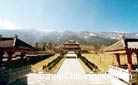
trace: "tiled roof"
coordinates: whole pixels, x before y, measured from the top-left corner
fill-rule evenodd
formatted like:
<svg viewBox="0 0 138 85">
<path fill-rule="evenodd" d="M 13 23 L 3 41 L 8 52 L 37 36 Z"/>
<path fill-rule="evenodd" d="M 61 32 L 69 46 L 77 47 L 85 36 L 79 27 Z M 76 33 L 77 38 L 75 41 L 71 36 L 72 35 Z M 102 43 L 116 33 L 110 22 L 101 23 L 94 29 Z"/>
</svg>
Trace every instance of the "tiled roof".
<svg viewBox="0 0 138 85">
<path fill-rule="evenodd" d="M 9 48 L 14 46 L 14 38 L 1 38 L 0 41 L 0 48 Z"/>
<path fill-rule="evenodd" d="M 73 40 L 68 40 L 68 41 L 63 44 L 79 44 L 79 43 Z"/>
<path fill-rule="evenodd" d="M 6 41 L 0 41 L 0 47 L 13 47 L 13 42 L 14 44 L 13 40 L 8 40 Z"/>
<path fill-rule="evenodd" d="M 35 48 L 23 41 L 19 39 L 16 39 L 15 46 L 16 48 L 21 49 L 27 49 L 34 50 Z"/>
<path fill-rule="evenodd" d="M 10 48 L 23 49 L 30 50 L 34 50 L 34 48 L 30 45 L 21 40 L 17 38 L 12 37 L 14 38 L 5 38 L 1 37 L 0 40 L 0 48 L 5 49 L 6 48 Z"/>
<path fill-rule="evenodd" d="M 120 50 L 125 49 L 124 44 L 124 42 L 120 40 L 118 41 L 112 45 L 104 49 L 104 51 L 109 51 Z"/>
<path fill-rule="evenodd" d="M 138 49 L 138 39 L 122 39 L 118 41 L 112 45 L 104 49 L 105 52 L 112 51 L 124 50 L 128 50 L 129 48 L 129 50 L 134 49 Z"/>
</svg>

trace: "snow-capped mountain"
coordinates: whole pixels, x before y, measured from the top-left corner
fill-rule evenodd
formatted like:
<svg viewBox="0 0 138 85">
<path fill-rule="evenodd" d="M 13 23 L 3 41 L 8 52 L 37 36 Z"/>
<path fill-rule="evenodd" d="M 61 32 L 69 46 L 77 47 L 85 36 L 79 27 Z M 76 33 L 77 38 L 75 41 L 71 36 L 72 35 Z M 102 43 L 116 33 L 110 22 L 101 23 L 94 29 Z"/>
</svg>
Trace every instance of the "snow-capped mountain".
<svg viewBox="0 0 138 85">
<path fill-rule="evenodd" d="M 113 42 L 115 40 L 120 39 L 118 38 L 122 35 L 125 35 L 125 37 L 130 38 L 137 38 L 138 34 L 138 33 L 130 33 L 114 32 L 92 32 L 84 31 L 78 32 L 66 31 L 62 32 L 54 31 L 55 30 L 51 31 L 46 30 L 38 29 L 40 30 L 36 29 L 27 29 L 23 30 L 24 29 L 20 30 L 0 30 L 0 35 L 5 36 L 14 36 L 16 34 L 22 39 L 27 42 L 31 44 L 33 44 L 37 42 L 48 42 L 63 43 L 65 41 L 70 39 L 75 40 L 83 44 L 101 44 L 105 42 L 106 43 L 111 44 L 107 42 Z"/>
</svg>

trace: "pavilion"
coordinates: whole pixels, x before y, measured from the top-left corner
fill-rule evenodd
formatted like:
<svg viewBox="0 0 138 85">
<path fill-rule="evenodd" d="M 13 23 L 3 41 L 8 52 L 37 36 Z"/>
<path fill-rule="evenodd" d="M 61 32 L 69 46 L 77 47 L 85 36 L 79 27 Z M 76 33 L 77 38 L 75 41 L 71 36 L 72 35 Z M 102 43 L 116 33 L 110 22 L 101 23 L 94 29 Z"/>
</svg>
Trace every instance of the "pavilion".
<svg viewBox="0 0 138 85">
<path fill-rule="evenodd" d="M 137 59 L 137 63 L 138 61 L 138 39 L 126 39 L 123 37 L 121 37 L 121 39 L 112 45 L 104 49 L 104 52 L 109 53 L 115 54 L 116 60 L 116 64 L 118 65 L 114 66 L 110 66 L 109 71 L 109 73 L 115 77 L 120 79 L 121 80 L 122 80 L 127 83 L 135 85 L 135 84 L 138 85 L 135 83 L 138 83 L 138 64 L 134 65 L 133 66 L 132 59 L 132 54 L 135 54 Z M 127 55 L 127 62 L 128 62 L 127 66 L 123 65 L 121 65 L 120 60 L 120 55 L 123 54 Z"/>
<path fill-rule="evenodd" d="M 27 54 L 35 54 L 36 51 L 35 48 L 23 41 L 19 39 L 17 35 L 14 36 L 16 37 L 4 37 L 0 36 L 0 84 L 10 84 L 12 82 L 16 81 L 16 80 L 21 78 L 25 75 L 31 71 L 30 65 L 28 63 L 28 58 L 24 55 Z"/>
<path fill-rule="evenodd" d="M 69 40 L 65 42 L 64 41 L 62 48 L 63 51 L 73 51 L 77 52 L 81 50 L 80 44 L 77 42 L 73 40 Z"/>
</svg>

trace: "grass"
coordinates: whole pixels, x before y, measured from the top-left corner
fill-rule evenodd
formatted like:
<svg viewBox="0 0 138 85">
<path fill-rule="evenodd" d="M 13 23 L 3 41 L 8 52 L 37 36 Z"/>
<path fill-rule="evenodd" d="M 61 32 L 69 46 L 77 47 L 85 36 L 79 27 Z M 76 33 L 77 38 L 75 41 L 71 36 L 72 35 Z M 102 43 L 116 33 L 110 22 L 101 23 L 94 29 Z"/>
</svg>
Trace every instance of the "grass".
<svg viewBox="0 0 138 85">
<path fill-rule="evenodd" d="M 55 54 L 55 55 L 48 58 L 35 64 L 31 66 L 31 70 L 34 72 L 48 72 L 46 71 L 45 71 L 42 69 L 43 65 L 46 65 L 54 59 L 55 59 L 61 54 Z"/>
<path fill-rule="evenodd" d="M 95 54 L 85 53 L 87 54 L 83 54 L 81 55 L 86 57 L 86 58 L 97 66 L 98 66 L 99 69 L 103 72 L 104 72 L 108 71 L 109 67 L 109 65 L 113 65 L 114 64 L 115 66 L 116 62 L 115 63 L 116 59 L 115 61 L 115 55 L 111 54 Z M 120 55 L 120 60 L 121 64 L 127 64 L 127 56 L 125 55 Z M 133 64 L 136 64 L 137 62 L 135 55 L 133 55 L 132 58 Z"/>
<path fill-rule="evenodd" d="M 113 65 L 113 64 L 115 65 L 116 64 L 115 55 L 111 54 L 96 54 L 86 53 L 81 55 L 86 57 L 86 59 L 87 59 L 93 63 L 97 66 L 98 66 L 98 68 L 102 71 L 100 72 L 104 72 L 108 71 L 109 67 L 109 65 Z M 64 58 L 50 70 L 44 70 L 42 69 L 43 65 L 46 65 L 53 60 L 57 58 L 60 54 L 55 54 L 55 55 L 48 58 L 35 64 L 30 67 L 32 67 L 32 71 L 34 72 L 38 72 L 51 73 L 56 73 L 59 69 L 63 62 L 65 58 Z M 79 61 L 83 68 L 86 74 L 87 73 L 92 73 L 92 71 L 78 58 Z M 121 64 L 127 64 L 127 56 L 125 55 L 120 55 L 120 58 Z M 133 64 L 136 64 L 137 62 L 136 55 L 133 55 L 132 58 Z"/>
</svg>

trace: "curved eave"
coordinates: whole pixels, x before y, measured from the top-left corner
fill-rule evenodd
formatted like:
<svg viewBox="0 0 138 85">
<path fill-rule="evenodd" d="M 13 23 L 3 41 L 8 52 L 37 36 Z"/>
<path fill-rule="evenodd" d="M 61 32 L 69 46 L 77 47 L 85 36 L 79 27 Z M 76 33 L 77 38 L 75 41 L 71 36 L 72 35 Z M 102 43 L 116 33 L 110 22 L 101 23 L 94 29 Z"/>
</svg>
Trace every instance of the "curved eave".
<svg viewBox="0 0 138 85">
<path fill-rule="evenodd" d="M 62 49 L 81 49 L 81 47 L 62 47 Z"/>
<path fill-rule="evenodd" d="M 123 54 L 126 53 L 124 54 L 131 53 L 138 53 L 138 49 L 121 49 L 119 50 L 111 50 L 105 51 L 103 52 L 108 53 L 119 54 Z"/>
<path fill-rule="evenodd" d="M 118 53 L 120 54 L 121 53 L 126 53 L 126 49 L 122 49 L 118 50 L 107 50 L 106 52 L 106 50 L 103 52 L 108 53 L 115 53 L 113 54 Z"/>
</svg>

